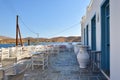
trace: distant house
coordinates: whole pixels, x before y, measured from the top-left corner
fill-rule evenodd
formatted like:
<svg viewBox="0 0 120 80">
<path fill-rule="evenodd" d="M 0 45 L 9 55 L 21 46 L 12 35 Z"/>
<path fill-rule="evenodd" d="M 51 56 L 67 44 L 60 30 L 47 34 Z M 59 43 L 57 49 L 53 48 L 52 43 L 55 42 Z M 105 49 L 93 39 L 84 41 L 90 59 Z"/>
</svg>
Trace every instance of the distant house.
<svg viewBox="0 0 120 80">
<path fill-rule="evenodd" d="M 111 80 L 119 80 L 120 78 L 120 59 L 120 35 L 119 37 L 120 31 L 120 0 L 91 0 L 91 1 L 86 10 L 86 12 L 85 16 L 82 17 L 81 24 L 81 30 L 82 40 L 82 44 L 87 45 L 89 46 L 91 50 L 101 51 L 101 57 L 100 66 L 100 70 L 102 70 L 110 79 Z"/>
</svg>

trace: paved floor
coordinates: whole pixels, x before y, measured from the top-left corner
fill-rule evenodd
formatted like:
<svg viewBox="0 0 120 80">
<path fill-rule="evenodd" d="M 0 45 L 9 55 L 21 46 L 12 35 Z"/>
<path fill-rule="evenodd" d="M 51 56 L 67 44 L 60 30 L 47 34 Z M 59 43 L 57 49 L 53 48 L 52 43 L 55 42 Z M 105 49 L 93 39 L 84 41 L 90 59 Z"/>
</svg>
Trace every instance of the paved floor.
<svg viewBox="0 0 120 80">
<path fill-rule="evenodd" d="M 62 52 L 56 55 L 50 55 L 49 58 L 49 67 L 45 70 L 43 71 L 39 68 L 37 68 L 33 70 L 29 69 L 25 72 L 24 76 L 25 76 L 23 80 L 106 80 L 101 73 L 96 72 L 98 73 L 93 72 L 95 73 L 93 73 L 89 67 L 85 69 L 81 69 L 80 70 L 79 65 L 77 61 L 76 56 L 73 52 Z"/>
</svg>

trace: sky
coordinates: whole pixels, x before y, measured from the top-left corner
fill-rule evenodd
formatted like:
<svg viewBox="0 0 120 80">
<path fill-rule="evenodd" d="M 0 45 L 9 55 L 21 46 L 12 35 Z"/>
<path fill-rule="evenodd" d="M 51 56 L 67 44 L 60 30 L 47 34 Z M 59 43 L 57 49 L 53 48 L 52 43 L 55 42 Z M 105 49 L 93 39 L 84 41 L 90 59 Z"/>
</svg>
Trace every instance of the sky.
<svg viewBox="0 0 120 80">
<path fill-rule="evenodd" d="M 49 38 L 61 36 L 66 36 L 64 37 L 71 36 L 80 36 L 81 34 L 81 26 L 80 24 L 81 18 L 84 14 L 85 16 L 87 6 L 89 5 L 90 0 L 0 0 L 0 36 L 6 36 L 15 38 L 16 32 L 16 15 L 19 15 L 19 25 L 22 37 L 38 37 Z"/>
</svg>

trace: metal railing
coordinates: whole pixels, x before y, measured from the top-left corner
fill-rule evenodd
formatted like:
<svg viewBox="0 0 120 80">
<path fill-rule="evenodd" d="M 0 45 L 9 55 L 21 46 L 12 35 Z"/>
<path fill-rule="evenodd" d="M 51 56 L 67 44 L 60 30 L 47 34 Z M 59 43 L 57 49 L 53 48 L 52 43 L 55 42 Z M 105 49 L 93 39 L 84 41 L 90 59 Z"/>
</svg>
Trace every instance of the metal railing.
<svg viewBox="0 0 120 80">
<path fill-rule="evenodd" d="M 87 50 L 90 57 L 90 66 L 93 72 L 97 72 L 100 71 L 104 76 L 107 80 L 110 80 L 110 78 L 101 68 L 101 51 L 98 51 L 92 50 L 88 48 Z"/>
<path fill-rule="evenodd" d="M 97 67 L 98 70 L 100 67 L 101 55 L 101 51 L 93 51 L 93 49 L 90 53 L 90 58 L 92 69 L 92 71 L 95 71 Z"/>
</svg>

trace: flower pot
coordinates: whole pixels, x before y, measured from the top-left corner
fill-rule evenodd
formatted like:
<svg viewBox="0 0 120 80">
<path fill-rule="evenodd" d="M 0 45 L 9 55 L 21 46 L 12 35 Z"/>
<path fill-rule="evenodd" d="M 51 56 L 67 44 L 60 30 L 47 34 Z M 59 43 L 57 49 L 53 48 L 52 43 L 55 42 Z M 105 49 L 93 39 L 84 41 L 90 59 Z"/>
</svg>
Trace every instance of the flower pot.
<svg viewBox="0 0 120 80">
<path fill-rule="evenodd" d="M 89 56 L 86 49 L 88 48 L 85 46 L 81 46 L 78 54 L 77 53 L 77 58 L 80 68 L 86 68 L 89 61 Z"/>
<path fill-rule="evenodd" d="M 77 45 L 79 44 L 75 45 L 74 46 L 74 53 L 77 55 L 79 52 L 81 45 Z"/>
</svg>

